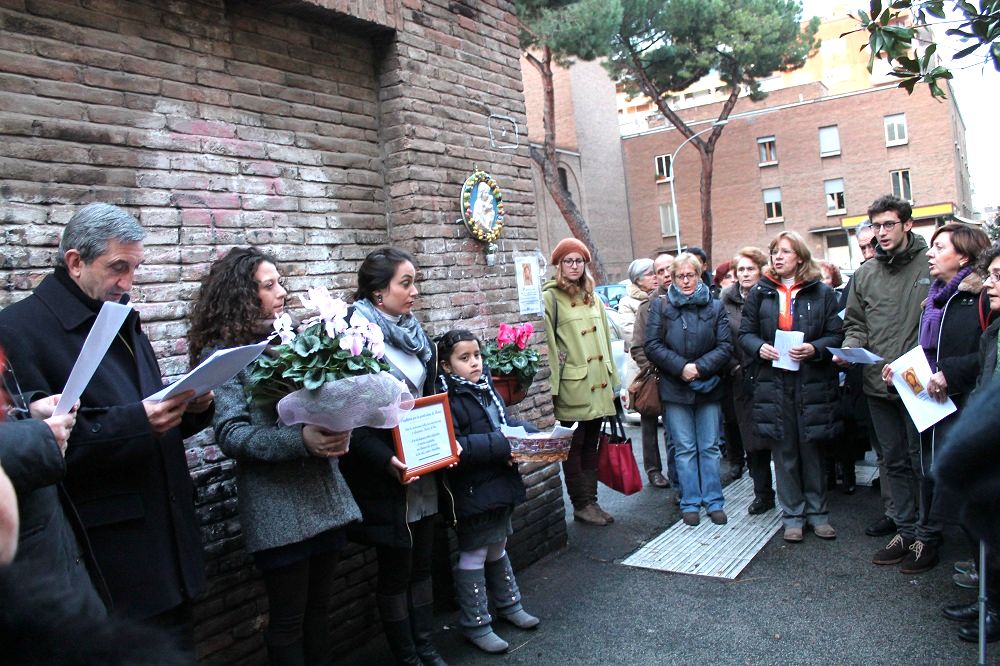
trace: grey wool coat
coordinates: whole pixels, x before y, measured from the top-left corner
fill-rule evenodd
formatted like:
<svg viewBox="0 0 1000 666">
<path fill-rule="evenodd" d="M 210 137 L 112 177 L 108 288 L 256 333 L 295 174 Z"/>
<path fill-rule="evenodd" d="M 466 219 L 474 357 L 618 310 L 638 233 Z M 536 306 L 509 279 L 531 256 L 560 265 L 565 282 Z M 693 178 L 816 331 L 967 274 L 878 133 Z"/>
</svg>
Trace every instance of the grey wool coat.
<svg viewBox="0 0 1000 666">
<path fill-rule="evenodd" d="M 224 453 L 237 461 L 238 502 L 242 529 L 248 551 L 255 552 L 302 541 L 328 530 L 341 527 L 361 518 L 360 511 L 339 469 L 338 463 L 310 455 L 302 441 L 301 426 L 285 426 L 278 423 L 275 410 L 258 407 L 248 396 L 245 389 L 249 378 L 249 370 L 245 370 L 215 391 L 214 429 L 216 442 Z"/>
</svg>

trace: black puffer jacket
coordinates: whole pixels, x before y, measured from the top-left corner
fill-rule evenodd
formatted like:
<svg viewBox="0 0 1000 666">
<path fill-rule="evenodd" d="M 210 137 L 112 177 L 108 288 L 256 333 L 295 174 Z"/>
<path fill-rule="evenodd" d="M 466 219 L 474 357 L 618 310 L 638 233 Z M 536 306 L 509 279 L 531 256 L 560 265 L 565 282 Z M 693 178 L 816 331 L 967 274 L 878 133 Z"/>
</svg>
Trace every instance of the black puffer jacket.
<svg viewBox="0 0 1000 666">
<path fill-rule="evenodd" d="M 944 307 L 936 356 L 937 367 L 945 376 L 949 396 L 960 409 L 969 394 L 975 386 L 980 372 L 979 347 L 983 331 L 979 308 L 980 296 L 983 286 L 981 278 L 974 271 L 961 281 L 955 294 L 950 297 Z M 994 338 L 994 361 L 996 339 Z"/>
<path fill-rule="evenodd" d="M 679 307 L 672 301 L 673 288 L 666 297 L 652 300 L 647 321 L 645 349 L 647 358 L 661 370 L 659 389 L 661 401 L 688 405 L 720 400 L 723 394 L 723 386 L 721 381 L 710 391 L 703 393 L 695 391 L 681 378 L 684 365 L 688 363 L 695 364 L 703 381 L 720 374 L 728 367 L 732 353 L 732 340 L 725 308 L 719 300 L 711 299 L 705 304 L 690 303 Z"/>
<path fill-rule="evenodd" d="M 827 347 L 841 347 L 843 322 L 838 313 L 838 297 L 835 291 L 818 280 L 809 281 L 798 292 L 795 300 L 793 330 L 804 332 L 804 341 L 816 347 L 816 356 L 801 364 L 797 372 L 776 370 L 771 363 L 760 359 L 759 350 L 763 344 L 774 344 L 779 314 L 779 295 L 776 283 L 766 274 L 749 292 L 744 306 L 739 341 L 748 357 L 756 360 L 750 370 L 754 377 L 754 400 L 753 417 L 756 433 L 763 438 L 779 441 L 783 439 L 785 424 L 782 419 L 785 381 L 799 381 L 797 413 L 801 415 L 799 423 L 800 436 L 807 441 L 816 442 L 834 439 L 842 433 L 843 425 L 838 408 L 839 396 L 838 370 Z"/>
<path fill-rule="evenodd" d="M 362 427 L 352 431 L 349 452 L 338 460 L 340 469 L 362 513 L 362 523 L 359 529 L 356 524 L 348 527 L 351 537 L 368 544 L 404 548 L 412 548 L 412 538 L 406 519 L 406 488 L 389 469 L 390 460 L 396 453 L 391 429 Z M 443 483 L 438 492 L 439 512 L 453 522 L 454 516 L 450 491 Z M 427 375 L 423 388 L 423 396 L 435 394 L 437 359 L 436 351 L 426 366 Z M 443 481 L 444 475 L 436 472 L 432 474 L 437 481 Z"/>
<path fill-rule="evenodd" d="M 456 438 L 462 448 L 459 465 L 448 471 L 449 482 L 454 496 L 456 517 L 464 519 L 505 507 L 512 507 L 525 501 L 525 489 L 517 465 L 510 465 L 511 455 L 510 445 L 504 435 L 494 428 L 486 409 L 473 388 L 454 382 L 449 375 L 442 375 L 441 379 L 449 393 L 449 401 Z M 521 425 L 530 431 L 536 430 L 531 424 L 514 420 L 509 417 L 501 399 L 497 407 L 503 411 L 506 423 L 513 426 Z"/>
<path fill-rule="evenodd" d="M 980 337 L 978 359 L 978 365 L 981 371 L 977 379 L 976 390 L 989 383 L 994 376 L 997 362 L 998 348 L 998 335 L 1000 335 L 1000 318 L 994 320 Z"/>
</svg>

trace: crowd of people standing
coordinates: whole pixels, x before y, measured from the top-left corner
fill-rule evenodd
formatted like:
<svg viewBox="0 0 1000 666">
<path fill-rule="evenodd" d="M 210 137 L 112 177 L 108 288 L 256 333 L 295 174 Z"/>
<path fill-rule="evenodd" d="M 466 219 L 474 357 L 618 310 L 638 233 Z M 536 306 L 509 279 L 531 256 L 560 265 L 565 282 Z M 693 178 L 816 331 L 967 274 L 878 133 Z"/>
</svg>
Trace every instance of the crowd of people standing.
<svg viewBox="0 0 1000 666">
<path fill-rule="evenodd" d="M 998 342 L 995 316 L 1000 272 L 990 273 L 1000 251 L 979 227 L 957 222 L 935 227 L 929 243 L 913 230 L 912 209 L 907 202 L 887 194 L 873 202 L 856 236 L 864 262 L 839 293 L 844 279 L 835 264 L 815 261 L 808 245 L 795 231 L 778 232 L 766 250 L 747 246 L 716 268 L 710 281 L 697 256 L 685 252 L 672 259 L 671 277 L 641 298 L 640 281 L 630 274 L 644 326 L 625 340 L 636 363 L 651 363 L 659 371 L 664 431 L 676 454 L 675 477 L 662 484 L 654 418 L 643 417 L 643 449 L 651 487 L 676 485 L 684 523 L 694 526 L 703 507 L 714 522 L 724 522 L 718 443 L 724 441 L 733 478 L 747 465 L 755 488 L 750 515 L 780 509 L 785 542 L 800 543 L 808 530 L 824 541 L 837 538 L 826 497 L 839 480 L 845 493 L 855 492 L 855 463 L 870 445 L 876 454 L 882 503 L 878 517 L 864 531 L 872 537 L 892 537 L 871 556 L 874 565 L 897 565 L 904 574 L 922 574 L 938 564 L 944 524 L 959 525 L 969 536 L 971 560 L 956 564 L 955 584 L 974 588 L 978 571 L 997 566 L 994 555 L 978 562 L 978 540 L 995 533 L 981 523 L 986 506 L 995 506 L 947 476 L 948 462 L 957 470 L 978 441 L 966 405 L 978 385 L 980 393 L 995 371 Z M 931 372 L 925 384 L 909 383 L 926 400 L 954 402 L 957 411 L 919 433 L 895 388 L 890 363 L 915 347 L 921 349 Z M 944 608 L 946 617 L 964 622 L 959 637 L 976 641 L 976 603 Z M 864 348 L 882 358 L 878 363 L 854 365 L 833 353 L 839 348 Z M 986 621 L 988 641 L 1000 638 L 995 594 Z M 729 357 L 721 367 L 712 361 L 720 349 Z M 712 299 L 716 293 L 721 301 L 723 328 Z M 718 380 L 727 390 L 716 394 Z M 720 437 L 719 400 L 723 403 Z"/>
<path fill-rule="evenodd" d="M 123 650 L 160 650 L 160 664 L 189 662 L 193 647 L 193 603 L 205 586 L 200 537 L 182 439 L 209 426 L 221 450 L 236 461 L 242 537 L 264 582 L 270 614 L 264 637 L 272 664 L 326 664 L 333 659 L 329 622 L 339 556 L 350 538 L 375 547 L 377 566 L 376 599 L 383 630 L 397 664 L 444 664 L 433 642 L 432 552 L 435 522 L 442 519 L 456 530 L 458 547 L 453 574 L 462 636 L 484 652 L 501 653 L 510 646 L 494 629 L 494 619 L 531 630 L 541 622 L 526 611 L 506 550 L 514 507 L 525 500 L 525 487 L 500 427 L 516 423 L 496 391 L 477 336 L 459 327 L 433 341 L 413 313 L 419 291 L 416 259 L 391 246 L 370 252 L 358 269 L 350 310 L 380 329 L 389 370 L 415 398 L 445 391 L 450 396 L 460 462 L 448 469 L 411 477 L 386 429 L 362 427 L 347 433 L 279 422 L 274 405 L 248 399 L 249 370 L 201 396 L 190 392 L 162 401 L 145 399 L 163 385 L 159 367 L 136 311 L 131 311 L 78 404 L 57 415 L 58 394 L 104 302 L 125 303 L 143 255 L 144 230 L 130 214 L 114 206 L 93 203 L 78 210 L 63 231 L 58 266 L 29 297 L 0 312 L 6 423 L 0 424 L 0 529 L 0 581 L 0 594 L 16 595 L 20 580 L 44 580 L 47 597 L 63 600 L 56 615 L 16 605 L 0 621 L 5 639 L 16 627 L 22 647 L 41 663 L 124 634 Z M 712 272 L 703 252 L 664 252 L 632 262 L 622 313 L 630 362 L 622 378 L 613 361 L 608 320 L 589 269 L 591 251 L 578 239 L 563 239 L 551 252 L 554 275 L 542 288 L 555 419 L 576 429 L 562 472 L 576 521 L 606 527 L 615 520 L 597 501 L 598 444 L 602 421 L 621 412 L 616 391 L 641 373 L 655 373 L 662 414 L 641 417 L 643 461 L 650 486 L 675 489 L 683 523 L 695 529 L 703 511 L 714 525 L 728 523 L 721 466 L 723 442 L 735 477 L 747 466 L 753 483 L 752 515 L 780 509 L 785 542 L 800 543 L 808 530 L 824 541 L 837 538 L 827 501 L 831 463 L 852 493 L 856 440 L 869 439 L 878 456 L 883 504 L 868 533 L 891 538 L 871 559 L 915 575 L 936 566 L 945 523 L 957 524 L 968 534 L 970 546 L 989 539 L 991 555 L 962 564 L 963 574 L 997 570 L 994 480 L 968 460 L 984 443 L 980 415 L 996 369 L 1000 304 L 1000 250 L 976 227 L 955 222 L 936 228 L 929 244 L 913 231 L 910 204 L 888 195 L 875 201 L 858 236 L 866 261 L 838 294 L 839 271 L 814 260 L 807 242 L 794 231 L 777 233 L 766 250 L 746 246 Z M 212 264 L 191 307 L 187 346 L 192 367 L 217 349 L 267 340 L 289 303 L 278 259 L 249 246 L 232 250 Z M 895 392 L 893 373 L 885 363 L 853 367 L 830 350 L 861 346 L 889 361 L 919 345 L 930 367 L 926 397 L 956 403 L 956 413 L 919 433 Z M 976 640 L 975 604 L 946 607 L 945 616 L 963 622 L 959 636 Z M 1000 619 L 991 600 L 986 636 L 1000 638 Z M 57 641 L 39 640 L 57 624 L 67 625 Z M 657 425 L 662 420 L 666 448 L 662 456 Z"/>
</svg>

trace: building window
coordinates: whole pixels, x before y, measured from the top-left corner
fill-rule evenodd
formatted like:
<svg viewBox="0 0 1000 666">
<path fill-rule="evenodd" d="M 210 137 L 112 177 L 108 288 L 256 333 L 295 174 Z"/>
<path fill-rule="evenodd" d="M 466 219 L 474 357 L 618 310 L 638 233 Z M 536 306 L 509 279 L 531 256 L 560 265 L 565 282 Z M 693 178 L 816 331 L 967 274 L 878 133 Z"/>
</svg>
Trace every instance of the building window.
<svg viewBox="0 0 1000 666">
<path fill-rule="evenodd" d="M 763 200 L 765 207 L 765 223 L 783 221 L 781 196 L 781 192 L 780 188 L 769 188 L 762 191 Z"/>
<path fill-rule="evenodd" d="M 884 125 L 886 142 L 886 146 L 902 145 L 908 143 L 908 138 L 905 114 L 897 114 L 884 117 Z"/>
<path fill-rule="evenodd" d="M 827 215 L 833 215 L 842 214 L 846 212 L 846 204 L 843 179 L 834 179 L 824 181 L 827 209 Z"/>
<path fill-rule="evenodd" d="M 912 201 L 912 194 L 909 170 L 895 170 L 890 172 L 891 186 L 893 195 L 907 201 Z"/>
<path fill-rule="evenodd" d="M 568 193 L 569 197 L 572 198 L 572 193 L 570 190 L 569 184 L 568 173 L 566 169 L 562 167 L 558 167 L 558 176 L 562 187 L 566 193 Z"/>
<path fill-rule="evenodd" d="M 763 137 L 757 139 L 759 151 L 759 166 L 777 164 L 778 160 L 776 148 L 775 136 Z"/>
<path fill-rule="evenodd" d="M 661 235 L 664 237 L 676 235 L 676 229 L 672 203 L 660 204 L 659 208 L 661 227 Z"/>
<path fill-rule="evenodd" d="M 660 155 L 655 157 L 655 166 L 656 182 L 666 182 L 670 181 L 672 177 L 671 166 L 671 155 Z"/>
<path fill-rule="evenodd" d="M 833 126 L 823 127 L 819 128 L 820 157 L 824 157 L 840 155 L 841 151 L 838 126 Z"/>
</svg>

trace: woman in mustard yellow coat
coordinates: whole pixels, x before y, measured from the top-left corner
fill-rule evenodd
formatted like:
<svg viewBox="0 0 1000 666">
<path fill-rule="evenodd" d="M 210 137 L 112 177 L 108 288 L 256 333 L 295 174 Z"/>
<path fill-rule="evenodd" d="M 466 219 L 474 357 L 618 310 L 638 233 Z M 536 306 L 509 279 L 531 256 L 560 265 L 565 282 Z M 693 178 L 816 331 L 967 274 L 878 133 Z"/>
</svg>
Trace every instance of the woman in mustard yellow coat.
<svg viewBox="0 0 1000 666">
<path fill-rule="evenodd" d="M 544 285 L 545 319 L 555 417 L 566 426 L 578 423 L 568 460 L 563 463 L 565 483 L 574 508 L 574 519 L 584 523 L 605 526 L 614 519 L 597 504 L 597 490 L 598 438 L 603 417 L 615 414 L 614 392 L 620 381 L 614 366 L 608 325 L 602 302 L 594 293 L 594 281 L 586 267 L 592 256 L 584 244 L 573 238 L 566 238 L 557 244 L 551 255 L 551 263 L 556 267 L 556 276 Z"/>
</svg>

